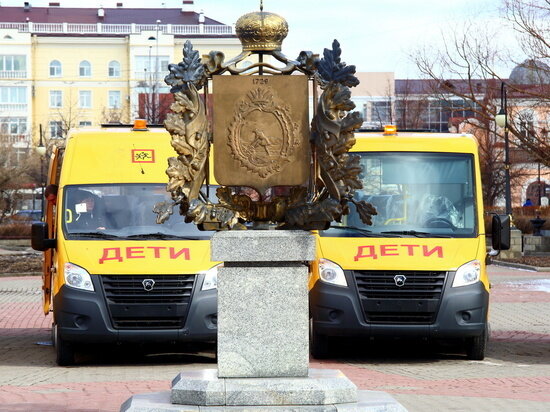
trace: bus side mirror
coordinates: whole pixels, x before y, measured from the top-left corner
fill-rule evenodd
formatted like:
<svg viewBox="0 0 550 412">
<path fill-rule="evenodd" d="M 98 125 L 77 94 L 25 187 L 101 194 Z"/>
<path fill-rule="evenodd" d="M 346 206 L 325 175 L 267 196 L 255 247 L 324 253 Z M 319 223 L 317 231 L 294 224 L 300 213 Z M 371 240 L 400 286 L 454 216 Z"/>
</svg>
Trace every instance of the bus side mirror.
<svg viewBox="0 0 550 412">
<path fill-rule="evenodd" d="M 34 250 L 40 251 L 44 251 L 48 249 L 56 247 L 56 239 L 48 239 L 48 228 L 47 223 L 43 222 L 37 222 L 32 224 L 31 231 L 31 245 Z"/>
<path fill-rule="evenodd" d="M 492 248 L 495 250 L 509 250 L 511 241 L 510 216 L 508 215 L 493 215 L 492 222 Z"/>
</svg>

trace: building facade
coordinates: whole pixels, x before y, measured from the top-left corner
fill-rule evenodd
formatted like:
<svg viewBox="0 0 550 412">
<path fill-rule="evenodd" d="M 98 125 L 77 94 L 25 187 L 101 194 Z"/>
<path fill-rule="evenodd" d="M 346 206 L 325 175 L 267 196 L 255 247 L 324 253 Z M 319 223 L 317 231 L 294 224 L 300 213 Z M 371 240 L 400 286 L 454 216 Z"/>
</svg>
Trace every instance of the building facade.
<svg viewBox="0 0 550 412">
<path fill-rule="evenodd" d="M 507 112 L 511 127 L 525 137 L 532 135 L 534 142 L 550 147 L 550 107 L 547 100 L 547 78 L 544 82 L 534 82 L 531 76 L 523 81 L 512 72 L 509 79 L 472 80 L 454 79 L 442 81 L 430 79 L 394 79 L 393 73 L 358 73 L 361 84 L 352 90 L 356 109 L 364 115 L 363 129 L 380 129 L 386 124 L 396 124 L 399 130 L 410 129 L 437 132 L 462 132 L 474 134 L 479 142 L 481 158 L 488 170 L 488 176 L 492 173 L 500 174 L 499 178 L 486 179 L 484 184 L 498 186 L 498 190 L 488 197 L 488 201 L 498 206 L 504 206 L 504 183 L 502 179 L 504 167 L 504 130 L 496 125 L 493 118 L 494 112 L 501 108 L 501 82 L 508 84 Z M 512 206 L 517 207 L 523 205 L 528 197 L 533 205 L 546 205 L 550 196 L 550 171 L 525 151 L 524 142 L 520 141 L 510 132 L 510 158 L 512 182 Z M 546 98 L 533 99 L 537 94 Z"/>
<path fill-rule="evenodd" d="M 167 64 L 181 62 L 183 45 L 189 39 L 201 55 L 213 50 L 223 51 L 228 59 L 239 54 L 242 49 L 232 27 L 206 17 L 203 13 L 195 11 L 193 1 L 183 0 L 181 9 L 136 9 L 125 7 L 119 2 L 117 8 L 64 8 L 52 2 L 49 7 L 33 7 L 26 2 L 20 7 L 0 7 L 0 134 L 3 143 L 24 149 L 38 143 L 41 129 L 43 139 L 63 138 L 69 128 L 92 126 L 112 122 L 130 122 L 144 112 L 159 111 L 161 96 L 169 91 L 163 80 L 168 71 Z"/>
</svg>

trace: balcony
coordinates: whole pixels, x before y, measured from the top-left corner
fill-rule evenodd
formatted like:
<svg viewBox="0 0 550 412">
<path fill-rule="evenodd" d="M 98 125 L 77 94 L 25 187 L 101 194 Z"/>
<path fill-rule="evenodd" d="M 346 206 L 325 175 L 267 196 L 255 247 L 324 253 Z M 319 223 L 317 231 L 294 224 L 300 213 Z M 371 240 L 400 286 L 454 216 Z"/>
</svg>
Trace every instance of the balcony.
<svg viewBox="0 0 550 412">
<path fill-rule="evenodd" d="M 137 80 L 144 80 L 151 83 L 155 81 L 155 76 L 157 77 L 156 79 L 159 83 L 160 82 L 164 83 L 164 79 L 169 73 L 169 71 L 160 71 L 156 74 L 153 72 L 140 71 L 136 71 L 135 73 L 134 71 L 134 79 Z"/>
<path fill-rule="evenodd" d="M 0 79 L 22 79 L 27 78 L 27 72 L 24 70 L 6 70 L 4 71 L 0 71 Z"/>
<path fill-rule="evenodd" d="M 14 135 L 8 134 L 10 135 L 6 135 L 0 136 L 0 147 L 6 147 L 10 146 L 15 147 L 31 147 L 31 138 L 29 134 Z"/>
<path fill-rule="evenodd" d="M 157 24 L 102 24 L 104 23 L 90 24 L 60 23 L 34 23 L 32 22 L 24 23 L 0 22 L 0 29 L 17 29 L 19 32 L 41 34 L 95 34 L 116 35 L 139 34 L 143 31 L 157 31 Z M 167 24 L 158 26 L 158 30 L 164 34 L 183 35 L 197 35 L 206 37 L 228 35 L 235 35 L 232 25 L 206 25 L 202 24 L 194 25 L 179 25 Z"/>
<path fill-rule="evenodd" d="M 0 112 L 8 112 L 12 114 L 14 112 L 26 112 L 28 108 L 27 104 L 25 103 L 0 103 Z M 5 115 L 5 113 L 2 114 Z"/>
</svg>

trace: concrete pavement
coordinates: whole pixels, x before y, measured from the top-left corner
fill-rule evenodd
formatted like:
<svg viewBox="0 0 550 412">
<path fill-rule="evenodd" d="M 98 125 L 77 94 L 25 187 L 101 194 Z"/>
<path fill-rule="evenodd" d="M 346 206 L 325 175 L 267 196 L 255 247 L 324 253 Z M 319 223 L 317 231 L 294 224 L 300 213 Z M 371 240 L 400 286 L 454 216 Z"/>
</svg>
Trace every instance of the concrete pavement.
<svg viewBox="0 0 550 412">
<path fill-rule="evenodd" d="M 379 390 L 390 393 L 410 411 L 484 411 L 550 411 L 550 275 L 493 266 L 490 271 L 492 285 L 491 304 L 492 338 L 484 361 L 469 361 L 452 348 L 393 344 L 389 349 L 362 342 L 345 342 L 332 359 L 325 361 L 311 361 L 311 368 L 340 368 L 360 389 Z M 51 317 L 41 314 L 40 277 L 2 277 L 0 284 L 0 411 L 69 411 L 74 412 L 117 411 L 122 403 L 133 394 L 168 390 L 172 379 L 184 368 L 215 367 L 212 353 L 205 346 L 197 353 L 181 353 L 172 348 L 163 354 L 142 350 L 130 351 L 126 348 L 104 347 L 80 357 L 78 366 L 62 368 L 55 365 L 53 348 L 49 346 Z"/>
</svg>

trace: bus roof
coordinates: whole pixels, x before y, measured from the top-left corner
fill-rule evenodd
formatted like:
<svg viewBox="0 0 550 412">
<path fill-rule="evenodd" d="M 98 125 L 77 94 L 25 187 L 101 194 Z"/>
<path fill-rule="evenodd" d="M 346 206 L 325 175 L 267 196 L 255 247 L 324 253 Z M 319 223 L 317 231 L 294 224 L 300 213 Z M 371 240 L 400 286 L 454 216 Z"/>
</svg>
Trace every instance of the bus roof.
<svg viewBox="0 0 550 412">
<path fill-rule="evenodd" d="M 381 132 L 359 132 L 355 133 L 356 143 L 351 150 L 355 152 L 362 151 L 371 151 L 390 152 L 394 151 L 411 152 L 436 152 L 459 153 L 477 153 L 477 142 L 472 134 L 443 133 L 413 132 L 397 132 L 396 134 L 386 135 Z"/>
</svg>

